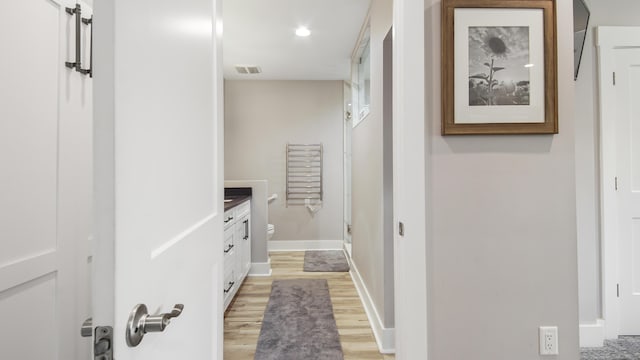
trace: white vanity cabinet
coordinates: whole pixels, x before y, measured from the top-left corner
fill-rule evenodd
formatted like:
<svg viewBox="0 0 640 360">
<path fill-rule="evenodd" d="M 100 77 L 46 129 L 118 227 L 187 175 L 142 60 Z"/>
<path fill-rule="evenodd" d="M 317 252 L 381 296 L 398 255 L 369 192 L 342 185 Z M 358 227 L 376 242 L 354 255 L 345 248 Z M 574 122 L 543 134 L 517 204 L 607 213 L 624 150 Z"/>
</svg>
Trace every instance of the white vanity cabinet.
<svg viewBox="0 0 640 360">
<path fill-rule="evenodd" d="M 224 307 L 225 311 L 242 283 L 248 274 L 251 266 L 251 225 L 250 200 L 246 200 L 226 211 L 224 215 L 224 284 Z"/>
</svg>

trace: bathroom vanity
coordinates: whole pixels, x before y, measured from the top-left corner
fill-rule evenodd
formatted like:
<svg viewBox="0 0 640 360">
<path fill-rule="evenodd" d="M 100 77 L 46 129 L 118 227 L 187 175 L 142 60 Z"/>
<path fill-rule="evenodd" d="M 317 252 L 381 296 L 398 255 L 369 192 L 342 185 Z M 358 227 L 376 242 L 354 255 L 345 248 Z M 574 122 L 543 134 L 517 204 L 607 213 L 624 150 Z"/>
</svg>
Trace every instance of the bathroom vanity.
<svg viewBox="0 0 640 360">
<path fill-rule="evenodd" d="M 248 274 L 251 267 L 251 190 L 249 187 L 248 194 L 244 191 L 229 192 L 225 189 L 224 237 L 224 246 L 222 250 L 224 253 L 224 309 L 226 310 L 231 301 L 236 294 L 242 283 Z"/>
</svg>

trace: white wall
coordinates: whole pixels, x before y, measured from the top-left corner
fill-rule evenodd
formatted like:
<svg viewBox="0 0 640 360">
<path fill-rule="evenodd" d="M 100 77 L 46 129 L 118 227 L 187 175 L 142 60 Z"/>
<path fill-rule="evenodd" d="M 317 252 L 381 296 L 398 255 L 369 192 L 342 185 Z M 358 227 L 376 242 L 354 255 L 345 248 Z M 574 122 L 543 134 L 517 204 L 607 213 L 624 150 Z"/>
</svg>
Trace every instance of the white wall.
<svg viewBox="0 0 640 360">
<path fill-rule="evenodd" d="M 275 225 L 276 232 L 272 240 L 342 240 L 343 202 L 343 168 L 342 163 L 343 137 L 343 81 L 246 81 L 225 81 L 225 180 L 268 179 L 268 193 L 278 193 L 278 199 L 269 205 L 269 222 Z M 323 207 L 313 217 L 304 206 L 285 206 L 285 184 L 286 170 L 285 151 L 287 143 L 324 143 L 324 192 Z"/>
<path fill-rule="evenodd" d="M 585 0 L 591 12 L 590 22 L 578 78 L 575 85 L 576 149 L 577 209 L 578 233 L 580 317 L 581 323 L 591 323 L 602 317 L 600 253 L 600 208 L 599 153 L 599 133 L 598 104 L 597 61 L 594 37 L 594 27 L 606 25 L 640 25 L 640 2 L 636 0 L 619 0 L 607 1 Z"/>
<path fill-rule="evenodd" d="M 429 305 L 430 359 L 538 359 L 538 327 L 545 325 L 559 326 L 559 354 L 555 359 L 578 359 L 578 304 L 577 271 L 574 115 L 572 0 L 558 0 L 559 134 L 538 136 L 441 136 L 440 45 L 440 0 L 426 1 L 427 120 L 431 129 L 427 143 L 430 159 L 430 185 L 427 190 L 431 197 L 432 227 L 430 231 L 433 238 L 428 256 L 430 267 Z"/>
<path fill-rule="evenodd" d="M 384 88 L 391 89 L 391 83 L 383 83 L 383 42 L 392 25 L 392 0 L 373 0 L 370 11 L 370 51 L 371 73 L 370 91 L 371 95 L 370 114 L 352 130 L 352 259 L 358 270 L 373 301 L 384 327 L 392 328 L 394 324 L 393 294 L 393 252 L 388 250 L 393 248 L 392 221 L 392 212 L 387 212 L 394 205 L 391 198 L 385 199 L 385 192 L 393 191 L 389 176 L 392 170 L 391 161 L 385 162 L 385 156 L 390 157 L 391 136 L 390 119 L 384 117 L 386 111 L 391 111 L 391 104 L 384 104 Z"/>
</svg>

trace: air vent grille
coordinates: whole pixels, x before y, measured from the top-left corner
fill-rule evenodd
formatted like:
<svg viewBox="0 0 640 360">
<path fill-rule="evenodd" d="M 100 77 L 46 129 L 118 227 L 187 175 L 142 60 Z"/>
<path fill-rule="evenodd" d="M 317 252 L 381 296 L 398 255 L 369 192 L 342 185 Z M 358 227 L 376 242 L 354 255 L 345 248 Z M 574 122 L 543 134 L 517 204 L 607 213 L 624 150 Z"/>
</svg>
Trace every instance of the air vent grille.
<svg viewBox="0 0 640 360">
<path fill-rule="evenodd" d="M 257 66 L 251 65 L 236 65 L 235 68 L 238 73 L 247 75 L 248 74 L 258 74 L 262 72 L 261 68 Z"/>
</svg>

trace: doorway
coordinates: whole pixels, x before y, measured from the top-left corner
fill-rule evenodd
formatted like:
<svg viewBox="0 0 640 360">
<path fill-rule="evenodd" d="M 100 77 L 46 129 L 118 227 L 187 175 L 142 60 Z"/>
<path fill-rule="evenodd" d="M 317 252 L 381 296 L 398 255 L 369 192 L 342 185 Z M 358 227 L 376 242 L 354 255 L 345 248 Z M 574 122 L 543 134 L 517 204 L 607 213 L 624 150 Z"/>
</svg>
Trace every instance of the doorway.
<svg viewBox="0 0 640 360">
<path fill-rule="evenodd" d="M 226 339 L 225 358 L 247 358 L 253 355 L 242 351 L 255 350 L 262 318 L 272 282 L 284 276 L 310 277 L 315 275 L 301 271 L 301 250 L 316 249 L 343 249 L 350 212 L 349 202 L 345 195 L 351 182 L 343 174 L 348 168 L 351 124 L 348 114 L 351 102 L 349 85 L 351 68 L 351 56 L 370 4 L 370 0 L 304 1 L 256 1 L 232 0 L 225 3 L 225 138 L 225 181 L 266 180 L 269 195 L 276 194 L 268 206 L 268 223 L 275 225 L 273 238 L 268 240 L 270 251 L 271 277 L 247 277 L 225 315 Z M 287 166 L 287 162 L 302 159 L 285 156 L 289 144 L 322 144 L 323 185 L 321 202 L 311 199 L 297 203 L 289 197 L 288 180 L 305 181 L 299 178 L 291 179 L 287 171 L 301 171 Z M 342 310 L 353 305 L 349 312 L 367 318 L 348 272 L 323 274 L 330 279 L 330 288 L 335 280 L 344 286 L 346 298 L 336 294 L 336 316 L 342 316 Z M 350 330 L 360 337 L 359 347 L 365 356 L 381 356 L 366 320 Z M 358 336 L 347 335 L 343 340 L 345 352 L 353 351 L 351 344 Z M 252 327 L 252 337 L 238 338 L 237 332 Z M 259 317 L 254 321 L 246 321 L 251 314 Z M 237 341 L 252 342 L 244 347 Z M 309 186 L 318 185 L 310 181 Z"/>
</svg>

